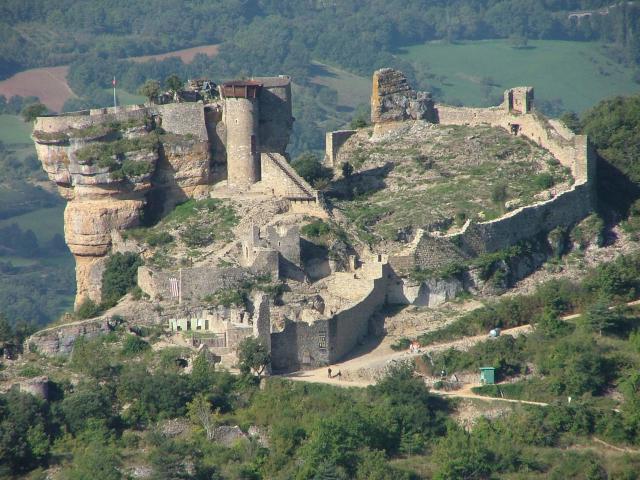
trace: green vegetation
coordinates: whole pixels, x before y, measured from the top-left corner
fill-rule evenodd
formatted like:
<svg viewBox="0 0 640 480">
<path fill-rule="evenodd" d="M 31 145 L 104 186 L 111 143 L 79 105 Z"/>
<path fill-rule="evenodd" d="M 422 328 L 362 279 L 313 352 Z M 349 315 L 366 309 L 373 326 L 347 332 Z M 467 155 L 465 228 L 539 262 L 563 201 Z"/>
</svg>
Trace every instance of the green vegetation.
<svg viewBox="0 0 640 480">
<path fill-rule="evenodd" d="M 245 375 L 249 375 L 255 373 L 259 377 L 271 363 L 270 354 L 268 350 L 259 338 L 247 337 L 238 344 L 238 362 L 240 367 L 240 371 Z"/>
<path fill-rule="evenodd" d="M 109 142 L 93 143 L 81 148 L 76 151 L 76 156 L 79 162 L 88 165 L 95 165 L 100 168 L 107 168 L 114 179 L 132 178 L 141 175 L 150 173 L 153 169 L 153 165 L 146 161 L 135 160 L 127 158 L 127 154 L 142 150 L 154 150 L 158 148 L 159 142 L 157 136 L 152 133 L 146 136 L 129 139 L 122 138 Z"/>
<path fill-rule="evenodd" d="M 102 307 L 106 309 L 115 305 L 123 296 L 134 288 L 137 284 L 137 273 L 138 267 L 142 265 L 143 261 L 138 254 L 129 252 L 123 253 L 117 253 L 110 255 L 105 264 L 102 281 Z"/>
<path fill-rule="evenodd" d="M 41 103 L 34 103 L 26 106 L 21 112 L 21 116 L 25 122 L 33 122 L 37 117 L 45 115 L 48 111 L 47 107 Z"/>
<path fill-rule="evenodd" d="M 417 64 L 418 73 L 447 103 L 483 106 L 496 105 L 502 101 L 502 93 L 507 88 L 520 85 L 534 85 L 536 90 L 536 106 L 556 117 L 568 110 L 582 112 L 606 97 L 617 94 L 631 94 L 637 90 L 637 84 L 634 80 L 634 68 L 630 65 L 621 64 L 613 60 L 609 51 L 594 43 L 550 40 L 529 40 L 527 48 L 514 49 L 507 40 L 485 40 L 450 43 L 431 42 L 406 48 L 403 58 Z"/>
<path fill-rule="evenodd" d="M 25 122 L 19 117 L 15 115 L 4 114 L 0 114 L 0 142 L 7 144 L 14 144 L 18 143 L 23 144 L 27 144 L 31 143 L 30 133 L 31 135 L 31 125 Z"/>
<path fill-rule="evenodd" d="M 372 244 L 388 241 L 397 241 L 399 232 L 418 227 L 442 225 L 441 230 L 449 229 L 461 214 L 476 221 L 491 220 L 506 213 L 505 202 L 512 200 L 520 205 L 534 203 L 537 194 L 555 184 L 572 182 L 571 175 L 544 150 L 530 142 L 499 129 L 483 126 L 440 126 L 424 130 L 418 134 L 405 134 L 390 141 L 371 143 L 360 137 L 356 137 L 356 144 L 352 146 L 348 163 L 354 170 L 342 179 L 334 181 L 330 193 L 337 197 L 335 203 L 344 213 L 355 232 L 362 241 Z"/>
<path fill-rule="evenodd" d="M 503 298 L 465 315 L 442 329 L 422 335 L 418 339 L 422 345 L 467 336 L 485 334 L 494 327 L 507 328 L 529 324 L 545 312 L 561 315 L 584 310 L 590 305 L 605 299 L 611 303 L 619 303 L 631 301 L 640 295 L 640 253 L 627 256 L 621 256 L 609 263 L 603 264 L 588 271 L 579 283 L 564 280 L 550 281 L 541 285 L 530 295 Z"/>
<path fill-rule="evenodd" d="M 247 306 L 251 292 L 255 290 L 261 291 L 270 295 L 277 297 L 283 293 L 284 285 L 278 281 L 274 281 L 269 275 L 262 275 L 249 278 L 245 280 L 235 287 L 231 288 L 221 289 L 212 294 L 207 295 L 201 300 L 214 305 L 221 305 L 226 307 L 235 306 Z"/>
<path fill-rule="evenodd" d="M 320 180 L 328 181 L 332 177 L 333 173 L 331 170 L 322 165 L 320 158 L 311 152 L 306 152 L 297 157 L 291 164 L 298 174 L 311 184 L 315 184 Z"/>
</svg>

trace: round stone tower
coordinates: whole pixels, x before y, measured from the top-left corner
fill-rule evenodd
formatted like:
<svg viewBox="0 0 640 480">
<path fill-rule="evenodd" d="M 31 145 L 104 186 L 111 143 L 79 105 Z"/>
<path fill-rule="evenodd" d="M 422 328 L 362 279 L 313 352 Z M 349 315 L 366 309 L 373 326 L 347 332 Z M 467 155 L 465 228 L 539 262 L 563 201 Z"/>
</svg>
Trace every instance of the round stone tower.
<svg viewBox="0 0 640 480">
<path fill-rule="evenodd" d="M 253 184 L 259 181 L 261 177 L 260 166 L 259 139 L 258 133 L 259 125 L 259 96 L 262 86 L 259 82 L 247 80 L 224 83 L 220 89 L 221 96 L 224 100 L 223 113 L 223 121 L 226 127 L 227 177 L 227 182 L 230 189 L 241 190 L 246 190 Z"/>
</svg>

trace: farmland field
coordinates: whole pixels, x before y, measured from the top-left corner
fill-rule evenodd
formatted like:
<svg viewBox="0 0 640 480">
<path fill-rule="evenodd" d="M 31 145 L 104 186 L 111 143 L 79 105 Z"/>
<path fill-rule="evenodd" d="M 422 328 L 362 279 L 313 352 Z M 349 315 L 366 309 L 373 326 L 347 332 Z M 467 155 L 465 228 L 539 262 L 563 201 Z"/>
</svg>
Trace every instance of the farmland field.
<svg viewBox="0 0 640 480">
<path fill-rule="evenodd" d="M 129 59 L 138 62 L 145 62 L 151 60 L 161 60 L 172 57 L 178 57 L 185 63 L 190 63 L 197 54 L 204 54 L 210 56 L 214 56 L 218 54 L 219 49 L 219 45 L 215 44 L 206 45 L 184 49 L 169 52 L 161 54 L 132 57 Z"/>
<path fill-rule="evenodd" d="M 14 216 L 4 220 L 0 220 L 0 228 L 5 227 L 13 223 L 18 224 L 22 230 L 32 230 L 35 234 L 41 244 L 50 240 L 56 234 L 64 235 L 63 220 L 64 205 L 54 207 L 39 209 L 22 215 Z"/>
<path fill-rule="evenodd" d="M 4 95 L 8 98 L 17 95 L 25 97 L 28 96 L 35 96 L 39 97 L 41 101 L 51 109 L 55 111 L 61 111 L 64 102 L 75 95 L 67 84 L 66 77 L 68 70 L 68 66 L 61 66 L 57 67 L 49 67 L 26 70 L 18 73 L 7 79 L 0 82 L 0 95 Z"/>
<path fill-rule="evenodd" d="M 30 137 L 31 129 L 31 125 L 22 121 L 20 117 L 13 115 L 0 115 L 0 141 L 6 144 L 27 144 L 32 145 L 32 141 Z"/>
<path fill-rule="evenodd" d="M 344 70 L 318 62 L 313 62 L 314 74 L 311 80 L 314 84 L 322 85 L 335 90 L 338 92 L 338 107 L 346 107 L 354 109 L 363 104 L 368 104 L 370 100 L 371 81 L 367 78 L 353 74 Z"/>
<path fill-rule="evenodd" d="M 514 48 L 505 40 L 488 40 L 453 44 L 431 42 L 406 48 L 401 55 L 404 59 L 418 64 L 429 76 L 428 82 L 440 90 L 440 97 L 449 103 L 460 103 L 464 105 L 486 106 L 494 103 L 506 88 L 530 84 L 536 88 L 536 99 L 556 102 L 561 110 L 583 111 L 604 98 L 618 94 L 630 94 L 640 90 L 640 86 L 632 80 L 633 70 L 617 63 L 609 58 L 601 45 L 593 42 L 550 41 L 529 41 L 526 48 Z"/>
</svg>

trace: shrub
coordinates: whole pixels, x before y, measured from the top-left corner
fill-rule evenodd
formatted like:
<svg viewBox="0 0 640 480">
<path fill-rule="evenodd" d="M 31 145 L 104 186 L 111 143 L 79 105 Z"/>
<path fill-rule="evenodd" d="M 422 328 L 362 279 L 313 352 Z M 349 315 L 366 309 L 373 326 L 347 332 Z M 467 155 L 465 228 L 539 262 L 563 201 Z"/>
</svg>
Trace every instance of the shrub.
<svg viewBox="0 0 640 480">
<path fill-rule="evenodd" d="M 86 319 L 95 317 L 99 315 L 102 311 L 101 306 L 96 303 L 90 299 L 85 299 L 80 305 L 76 311 L 75 316 L 79 319 Z"/>
<path fill-rule="evenodd" d="M 492 188 L 491 195 L 491 199 L 494 203 L 501 204 L 506 201 L 508 197 L 508 193 L 506 184 L 497 184 Z"/>
<path fill-rule="evenodd" d="M 43 370 L 39 367 L 35 365 L 27 365 L 19 371 L 19 375 L 24 377 L 31 378 L 39 376 L 43 374 Z"/>
<path fill-rule="evenodd" d="M 543 190 L 549 189 L 555 185 L 556 181 L 553 175 L 547 172 L 542 173 L 538 174 L 533 178 L 533 182 L 536 187 Z"/>
<path fill-rule="evenodd" d="M 291 164 L 298 174 L 311 184 L 318 180 L 331 178 L 332 174 L 331 170 L 324 167 L 318 157 L 313 152 L 306 152 L 297 157 Z"/>
<path fill-rule="evenodd" d="M 398 339 L 391 345 L 391 349 L 395 351 L 400 351 L 408 349 L 411 343 L 411 340 L 405 337 L 401 337 L 403 338 Z"/>
<path fill-rule="evenodd" d="M 122 297 L 136 286 L 137 282 L 137 273 L 138 267 L 144 263 L 137 253 L 126 252 L 128 253 L 115 253 L 108 258 L 105 267 L 102 280 L 102 300 L 104 308 L 109 308 L 115 305 Z"/>
<path fill-rule="evenodd" d="M 150 349 L 150 345 L 146 341 L 135 335 L 128 335 L 125 340 L 122 349 L 122 354 L 129 356 L 134 356 L 144 352 Z"/>
<path fill-rule="evenodd" d="M 300 233 L 305 236 L 315 238 L 320 237 L 326 235 L 330 233 L 331 229 L 330 225 L 321 220 L 316 220 L 306 225 L 301 228 Z"/>
</svg>

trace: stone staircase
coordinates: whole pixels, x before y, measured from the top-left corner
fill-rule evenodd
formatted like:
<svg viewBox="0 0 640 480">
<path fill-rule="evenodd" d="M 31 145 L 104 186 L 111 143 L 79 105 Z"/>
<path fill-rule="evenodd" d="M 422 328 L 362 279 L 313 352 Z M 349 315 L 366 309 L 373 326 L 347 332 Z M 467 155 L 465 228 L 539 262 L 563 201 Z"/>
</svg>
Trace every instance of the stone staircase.
<svg viewBox="0 0 640 480">
<path fill-rule="evenodd" d="M 274 165 L 278 167 L 308 198 L 308 200 L 313 200 L 317 198 L 317 191 L 310 186 L 303 178 L 299 176 L 286 160 L 278 156 L 271 153 L 266 153 L 267 157 L 272 161 Z"/>
</svg>

